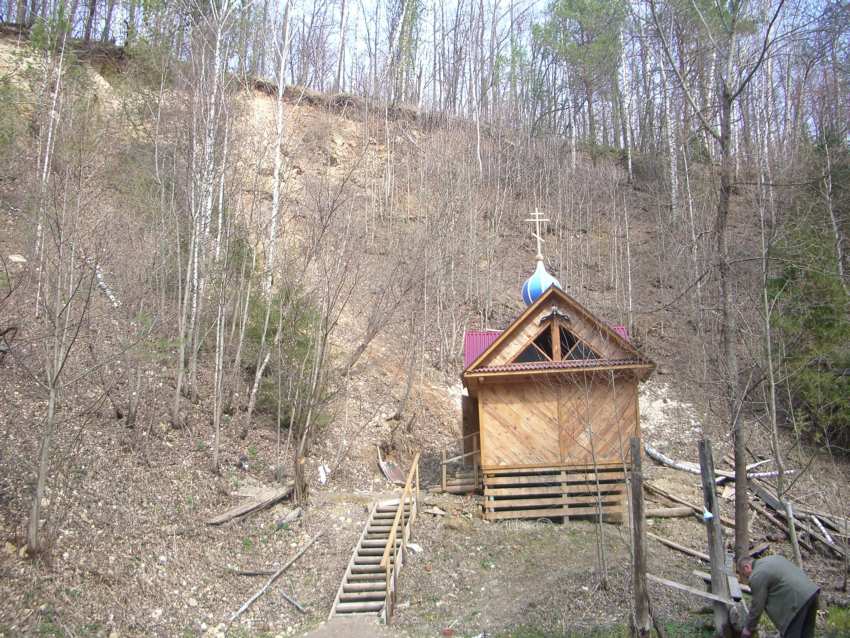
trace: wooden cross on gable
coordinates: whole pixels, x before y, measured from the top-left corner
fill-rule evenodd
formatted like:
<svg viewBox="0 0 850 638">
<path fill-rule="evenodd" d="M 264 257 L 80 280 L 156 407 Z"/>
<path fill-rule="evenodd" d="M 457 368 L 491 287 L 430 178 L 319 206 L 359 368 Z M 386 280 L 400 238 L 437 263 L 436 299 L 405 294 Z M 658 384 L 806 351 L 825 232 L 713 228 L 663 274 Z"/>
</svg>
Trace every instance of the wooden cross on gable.
<svg viewBox="0 0 850 638">
<path fill-rule="evenodd" d="M 537 251 L 536 260 L 543 260 L 542 249 L 542 244 L 546 241 L 542 238 L 541 231 L 541 223 L 551 221 L 547 218 L 544 218 L 536 207 L 533 214 L 532 212 L 532 218 L 523 221 L 535 223 L 535 231 L 531 234 L 537 239 Z"/>
</svg>

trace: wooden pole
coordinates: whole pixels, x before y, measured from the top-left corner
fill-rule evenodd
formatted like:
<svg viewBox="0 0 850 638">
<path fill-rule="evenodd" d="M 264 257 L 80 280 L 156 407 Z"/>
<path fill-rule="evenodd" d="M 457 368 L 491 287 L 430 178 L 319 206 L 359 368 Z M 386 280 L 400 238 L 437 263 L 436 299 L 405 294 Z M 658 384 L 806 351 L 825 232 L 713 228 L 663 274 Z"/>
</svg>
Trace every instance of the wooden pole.
<svg viewBox="0 0 850 638">
<path fill-rule="evenodd" d="M 478 446 L 478 435 L 477 433 L 472 436 L 472 451 L 473 471 L 475 490 L 479 490 L 479 469 Z"/>
<path fill-rule="evenodd" d="M 442 451 L 442 472 L 441 476 L 442 482 L 442 491 L 446 493 L 447 487 L 447 469 L 446 460 L 447 456 L 445 448 Z"/>
<path fill-rule="evenodd" d="M 727 579 L 725 553 L 719 508 L 715 487 L 714 463 L 710 441 L 704 439 L 699 442 L 699 453 L 705 512 L 704 517 L 707 535 L 712 580 L 711 585 L 712 593 L 726 600 L 731 602 L 729 584 Z M 733 634 L 729 616 L 729 610 L 727 604 L 715 602 L 714 606 L 714 618 L 717 635 L 727 638 L 732 638 Z"/>
<path fill-rule="evenodd" d="M 630 481 L 631 498 L 630 499 L 632 526 L 633 558 L 633 598 L 634 610 L 632 635 L 641 638 L 647 638 L 650 634 L 652 625 L 650 616 L 649 603 L 646 581 L 646 542 L 643 491 L 642 482 L 641 448 L 639 438 L 631 437 L 630 442 L 632 467 Z"/>
<path fill-rule="evenodd" d="M 792 507 L 790 501 L 784 501 L 785 511 L 785 515 L 788 526 L 789 536 L 791 542 L 793 559 L 797 566 L 802 569 L 803 564 L 794 517 Z"/>
</svg>

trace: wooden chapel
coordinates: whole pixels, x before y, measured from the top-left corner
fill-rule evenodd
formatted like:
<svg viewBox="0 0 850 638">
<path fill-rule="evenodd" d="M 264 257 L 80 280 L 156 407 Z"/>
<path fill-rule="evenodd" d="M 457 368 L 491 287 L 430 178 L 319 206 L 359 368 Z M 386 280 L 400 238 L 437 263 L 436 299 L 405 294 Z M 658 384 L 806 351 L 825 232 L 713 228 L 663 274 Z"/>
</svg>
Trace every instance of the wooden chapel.
<svg viewBox="0 0 850 638">
<path fill-rule="evenodd" d="M 624 510 L 625 474 L 629 467 L 629 437 L 640 435 L 638 386 L 656 367 L 631 344 L 624 326 L 610 327 L 561 289 L 560 285 L 546 270 L 538 250 L 536 271 L 522 287 L 527 308 L 504 331 L 472 331 L 465 334 L 463 383 L 469 396 L 464 396 L 464 435 L 476 435 L 484 495 L 484 517 L 490 519 L 595 516 L 618 519 Z"/>
</svg>

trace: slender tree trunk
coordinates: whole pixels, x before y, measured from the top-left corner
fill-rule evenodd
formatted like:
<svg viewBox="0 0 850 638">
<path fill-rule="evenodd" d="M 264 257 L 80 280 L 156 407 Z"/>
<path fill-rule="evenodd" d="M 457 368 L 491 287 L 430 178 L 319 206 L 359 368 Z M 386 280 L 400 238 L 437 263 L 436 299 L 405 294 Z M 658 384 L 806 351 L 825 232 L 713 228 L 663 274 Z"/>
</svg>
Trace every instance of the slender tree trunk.
<svg viewBox="0 0 850 638">
<path fill-rule="evenodd" d="M 27 533 L 27 545 L 30 552 L 34 554 L 42 548 L 39 534 L 40 530 L 41 504 L 44 497 L 51 447 L 56 425 L 56 407 L 58 391 L 55 378 L 51 378 L 49 385 L 48 411 L 43 433 L 40 444 L 39 461 L 36 483 L 34 487 Z"/>
<path fill-rule="evenodd" d="M 342 82 L 344 63 L 345 39 L 345 34 L 346 16 L 345 12 L 346 6 L 346 0 L 341 0 L 340 9 L 339 45 L 337 59 L 337 66 L 334 85 L 334 91 L 337 92 L 341 91 L 343 87 Z"/>
<path fill-rule="evenodd" d="M 288 2 L 284 11 L 281 37 L 278 52 L 278 71 L 277 75 L 278 91 L 276 100 L 275 123 L 276 134 L 275 141 L 271 216 L 267 241 L 267 252 L 266 275 L 264 281 L 263 290 L 266 301 L 270 304 L 276 260 L 277 235 L 281 205 L 281 188 L 283 157 L 282 147 L 285 133 L 284 104 L 285 68 L 287 59 L 288 41 L 288 26 L 289 6 Z"/>
<path fill-rule="evenodd" d="M 826 174 L 824 180 L 824 196 L 834 235 L 836 258 L 837 271 L 840 282 L 847 296 L 850 297 L 850 283 L 848 280 L 845 266 L 846 256 L 845 247 L 846 243 L 846 239 L 841 222 L 836 214 L 835 208 L 833 202 L 833 191 L 832 168 L 830 149 L 828 145 L 825 146 L 826 166 Z"/>
<path fill-rule="evenodd" d="M 91 37 L 94 20 L 96 12 L 97 0 L 89 0 L 88 11 L 84 28 L 83 42 L 87 44 L 91 41 Z"/>
<path fill-rule="evenodd" d="M 733 97 L 728 86 L 724 83 L 722 91 L 720 140 L 721 154 L 720 188 L 716 219 L 716 243 L 720 289 L 721 319 L 721 353 L 724 359 L 726 395 L 729 420 L 729 429 L 732 433 L 734 442 L 736 487 L 735 494 L 735 560 L 747 555 L 749 547 L 749 503 L 747 493 L 746 450 L 743 422 L 740 416 L 738 378 L 737 328 L 734 287 L 731 279 L 727 229 L 734 172 L 734 162 L 731 145 Z"/>
<path fill-rule="evenodd" d="M 109 0 L 107 4 L 107 12 L 104 20 L 104 24 L 100 39 L 102 43 L 106 43 L 110 39 L 112 18 L 116 0 Z"/>
</svg>

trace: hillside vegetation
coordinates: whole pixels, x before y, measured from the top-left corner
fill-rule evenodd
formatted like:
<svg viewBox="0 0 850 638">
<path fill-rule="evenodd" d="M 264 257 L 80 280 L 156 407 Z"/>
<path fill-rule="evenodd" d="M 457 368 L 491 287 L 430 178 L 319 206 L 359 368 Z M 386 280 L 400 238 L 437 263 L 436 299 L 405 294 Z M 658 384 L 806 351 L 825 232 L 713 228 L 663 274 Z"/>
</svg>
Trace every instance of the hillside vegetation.
<svg viewBox="0 0 850 638">
<path fill-rule="evenodd" d="M 694 460 L 701 435 L 745 465 L 761 455 L 801 473 L 778 483 L 779 494 L 846 516 L 847 449 L 850 438 L 850 300 L 846 239 L 850 229 L 847 6 L 829 2 L 803 17 L 776 3 L 759 9 L 742 4 L 733 20 L 678 5 L 560 2 L 521 16 L 499 2 L 447 16 L 406 0 L 375 9 L 390 27 L 371 30 L 361 63 L 344 3 L 338 32 L 324 33 L 332 5 L 239 8 L 227 1 L 176 6 L 91 1 L 84 6 L 20 7 L 0 34 L 0 533 L 0 635 L 168 635 L 214 633 L 259 585 L 236 571 L 279 564 L 321 530 L 326 532 L 287 583 L 311 609 L 306 617 L 269 595 L 233 631 L 282 633 L 309 628 L 325 616 L 370 503 L 391 487 L 376 469 L 376 448 L 404 468 L 420 450 L 424 483 L 437 482 L 440 451 L 459 437 L 463 332 L 472 328 L 503 328 L 523 309 L 519 288 L 532 269 L 536 247 L 527 218 L 536 208 L 548 219 L 543 234 L 546 265 L 569 293 L 607 321 L 627 325 L 633 342 L 659 365 L 644 391 L 644 432 L 666 454 Z M 528 622 L 552 632 L 624 624 L 630 610 L 609 590 L 602 615 L 590 602 L 572 619 L 546 606 L 551 590 L 530 588 L 526 602 L 471 597 L 497 563 L 533 582 L 547 565 L 525 569 L 508 559 L 517 540 L 476 520 L 471 502 L 440 501 L 461 527 L 423 523 L 426 556 L 412 561 L 412 607 L 399 615 L 405 632 L 429 635 L 461 617 L 463 631 L 510 631 Z M 594 541 L 612 548 L 614 581 L 627 581 L 628 546 L 619 532 L 578 526 L 564 536 L 530 524 L 516 533 L 553 554 L 581 551 L 573 570 L 543 582 L 566 598 L 581 600 L 587 570 L 601 583 L 603 567 L 593 564 Z M 290 504 L 221 528 L 203 524 L 242 498 L 292 481 L 299 522 L 277 524 Z M 739 512 L 735 547 L 766 535 L 764 520 L 748 524 Z M 429 580 L 463 564 L 456 601 Z M 689 618 L 686 600 L 675 595 L 658 607 L 674 625 Z M 828 587 L 839 588 L 845 570 L 835 563 L 819 564 Z M 469 554 L 469 545 L 484 539 L 501 555 Z M 699 547 L 705 540 L 677 526 L 668 532 Z M 687 36 L 691 29 L 715 44 L 714 57 Z M 691 490 L 655 467 L 671 489 Z M 684 562 L 655 556 L 687 576 Z"/>
</svg>

